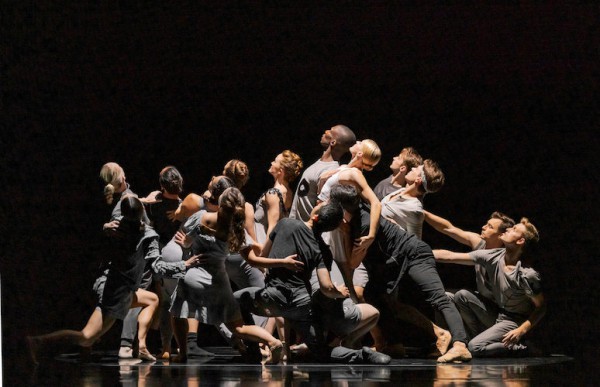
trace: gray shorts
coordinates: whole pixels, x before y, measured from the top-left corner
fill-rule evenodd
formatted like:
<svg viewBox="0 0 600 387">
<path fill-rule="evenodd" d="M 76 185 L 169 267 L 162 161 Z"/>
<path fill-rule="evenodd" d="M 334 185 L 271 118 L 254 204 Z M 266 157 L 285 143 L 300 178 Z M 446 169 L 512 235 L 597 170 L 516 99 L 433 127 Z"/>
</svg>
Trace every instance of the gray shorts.
<svg viewBox="0 0 600 387">
<path fill-rule="evenodd" d="M 365 288 L 369 280 L 369 276 L 367 271 L 364 265 L 362 263 L 354 270 L 353 277 L 353 284 L 360 287 Z"/>
<path fill-rule="evenodd" d="M 321 292 L 317 292 L 314 297 L 315 304 L 315 308 L 323 324 L 324 328 L 331 331 L 337 335 L 344 336 L 354 331 L 360 322 L 362 317 L 361 311 L 358 307 L 350 298 L 340 299 L 331 299 L 325 296 Z"/>
</svg>

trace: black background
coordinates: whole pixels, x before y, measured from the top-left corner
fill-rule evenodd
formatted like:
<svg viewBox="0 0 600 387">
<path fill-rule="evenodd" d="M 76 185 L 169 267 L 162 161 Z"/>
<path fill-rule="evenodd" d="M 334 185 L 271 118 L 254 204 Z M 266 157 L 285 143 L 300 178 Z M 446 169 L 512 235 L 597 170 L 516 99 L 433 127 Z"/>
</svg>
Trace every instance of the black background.
<svg viewBox="0 0 600 387">
<path fill-rule="evenodd" d="M 598 340 L 598 181 L 598 94 L 599 6 L 442 6 L 397 7 L 346 2 L 330 7 L 270 7 L 253 3 L 218 7 L 199 6 L 192 2 L 175 5 L 153 2 L 112 2 L 93 6 L 54 4 L 12 4 L 3 11 L 2 96 L 1 173 L 4 191 L 2 209 L 2 344 L 5 365 L 25 357 L 23 336 L 67 327 L 81 329 L 95 304 L 91 289 L 102 248 L 101 226 L 108 218 L 98 174 L 103 163 L 114 160 L 123 166 L 132 189 L 142 196 L 158 188 L 158 171 L 168 163 L 177 166 L 184 176 L 186 192 L 200 192 L 231 157 L 247 161 L 252 177 L 244 194 L 251 203 L 273 182 L 266 169 L 276 154 L 287 148 L 301 154 L 307 167 L 320 156 L 319 139 L 322 131 L 339 122 L 348 125 L 361 138 L 373 138 L 383 149 L 382 163 L 367 177 L 372 186 L 389 174 L 390 159 L 405 146 L 415 146 L 425 158 L 437 160 L 446 174 L 446 187 L 425 199 L 426 208 L 448 218 L 464 229 L 477 231 L 493 210 L 502 210 L 517 219 L 526 215 L 540 230 L 541 242 L 531 253 L 542 276 L 549 307 L 547 316 L 531 335 L 554 353 L 563 353 L 582 359 L 594 353 Z M 473 278 L 471 269 L 439 266 L 447 287 L 466 286 Z M 434 247 L 464 248 L 426 227 L 423 238 Z M 116 349 L 120 328 L 116 328 L 98 345 Z"/>
</svg>

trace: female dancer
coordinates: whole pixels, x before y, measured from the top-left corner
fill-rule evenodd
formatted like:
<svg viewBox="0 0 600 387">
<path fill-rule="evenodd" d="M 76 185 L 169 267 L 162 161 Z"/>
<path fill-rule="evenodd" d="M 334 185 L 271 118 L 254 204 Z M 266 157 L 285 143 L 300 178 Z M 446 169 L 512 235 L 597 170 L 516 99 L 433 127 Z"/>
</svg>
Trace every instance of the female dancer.
<svg viewBox="0 0 600 387">
<path fill-rule="evenodd" d="M 114 255 L 110 261 L 106 281 L 103 286 L 99 303 L 90 317 L 86 325 L 81 331 L 67 330 L 61 330 L 49 334 L 27 338 L 33 362 L 37 362 L 37 355 L 44 347 L 69 344 L 75 344 L 85 347 L 91 347 L 114 323 L 118 319 L 123 319 L 131 307 L 143 307 L 138 316 L 139 359 L 155 361 L 146 346 L 146 337 L 154 312 L 158 305 L 158 297 L 153 293 L 139 288 L 147 259 L 153 260 L 158 257 L 158 235 L 150 228 L 146 227 L 142 221 L 144 211 L 142 203 L 136 197 L 127 196 L 120 200 L 122 216 L 117 232 L 118 237 L 112 239 Z"/>
<path fill-rule="evenodd" d="M 353 281 L 355 267 L 350 267 L 348 263 L 350 255 L 353 251 L 357 253 L 365 252 L 374 240 L 379 222 L 378 222 L 381 212 L 381 204 L 367 182 L 362 172 L 364 170 L 370 171 L 379 163 L 381 156 L 381 150 L 373 140 L 358 141 L 350 149 L 352 158 L 349 164 L 332 171 L 324 173 L 320 179 L 318 201 L 323 202 L 329 200 L 332 187 L 342 184 L 354 186 L 363 200 L 370 204 L 371 212 L 371 227 L 368 234 L 357 239 L 353 250 L 352 241 L 348 238 L 348 234 L 343 232 L 338 228 L 328 234 L 324 234 L 324 240 L 329 243 L 333 257 L 341 271 L 345 283 L 350 291 L 351 297 L 356 304 L 361 300 L 355 289 L 355 285 L 364 288 L 368 279 L 364 270 L 359 271 L 361 277 Z"/>
<path fill-rule="evenodd" d="M 268 172 L 273 176 L 274 182 L 274 186 L 262 194 L 257 202 L 254 216 L 256 229 L 257 242 L 263 244 L 279 220 L 288 216 L 292 203 L 294 193 L 290 188 L 290 184 L 298 177 L 303 167 L 302 159 L 295 153 L 289 150 L 286 150 L 276 156 L 275 160 L 272 161 Z"/>
<path fill-rule="evenodd" d="M 237 252 L 245 241 L 245 236 L 243 227 L 245 216 L 245 201 L 238 188 L 229 188 L 219 197 L 219 208 L 217 213 L 201 212 L 200 225 L 187 235 L 178 232 L 177 238 L 185 246 L 191 246 L 194 254 L 202 254 L 201 266 L 190 269 L 179 283 L 173 298 L 171 309 L 174 319 L 174 333 L 180 349 L 179 355 L 174 358 L 174 362 L 187 362 L 187 348 L 185 343 L 188 326 L 187 318 L 192 317 L 207 324 L 219 324 L 224 322 L 237 340 L 244 339 L 267 344 L 271 351 L 271 362 L 275 364 L 279 362 L 283 346 L 281 342 L 261 327 L 243 324 L 238 304 L 235 299 L 225 269 L 224 261 L 230 252 Z M 241 342 L 239 348 L 243 351 Z"/>
</svg>

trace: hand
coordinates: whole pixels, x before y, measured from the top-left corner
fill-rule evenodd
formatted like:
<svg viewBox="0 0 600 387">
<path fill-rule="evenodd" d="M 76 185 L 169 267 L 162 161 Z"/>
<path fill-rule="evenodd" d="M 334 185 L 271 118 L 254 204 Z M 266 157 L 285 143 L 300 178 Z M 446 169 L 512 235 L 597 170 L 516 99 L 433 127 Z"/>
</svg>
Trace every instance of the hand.
<svg viewBox="0 0 600 387">
<path fill-rule="evenodd" d="M 297 255 L 298 254 L 294 254 L 287 257 L 282 260 L 283 267 L 287 269 L 295 272 L 299 272 L 303 270 L 304 268 L 304 263 L 296 259 Z"/>
<path fill-rule="evenodd" d="M 107 235 L 112 237 L 117 236 L 119 236 L 118 228 L 119 228 L 120 223 L 117 219 L 112 221 L 104 224 L 103 226 L 103 230 L 106 234 Z"/>
<path fill-rule="evenodd" d="M 203 254 L 198 254 L 200 255 L 195 255 L 186 260 L 185 263 L 186 268 L 189 268 L 199 266 L 207 261 L 207 259 L 203 259 Z"/>
<path fill-rule="evenodd" d="M 162 198 L 161 191 L 153 191 L 144 198 L 139 199 L 142 203 L 147 204 L 151 204 L 155 203 L 162 202 Z"/>
<path fill-rule="evenodd" d="M 358 252 L 366 251 L 369 247 L 374 241 L 375 238 L 371 236 L 364 236 L 359 238 L 354 241 L 354 249 Z"/>
<path fill-rule="evenodd" d="M 340 298 L 346 298 L 350 296 L 350 292 L 346 285 L 343 284 L 339 285 L 338 284 L 334 282 L 334 285 L 338 291 L 343 297 Z"/>
<path fill-rule="evenodd" d="M 520 327 L 515 329 L 514 329 L 504 334 L 503 339 L 502 341 L 505 347 L 509 347 L 518 343 L 523 335 L 526 333 Z"/>
<path fill-rule="evenodd" d="M 193 238 L 181 231 L 177 231 L 174 237 L 175 242 L 181 246 L 186 249 L 190 248 L 193 242 Z"/>
</svg>

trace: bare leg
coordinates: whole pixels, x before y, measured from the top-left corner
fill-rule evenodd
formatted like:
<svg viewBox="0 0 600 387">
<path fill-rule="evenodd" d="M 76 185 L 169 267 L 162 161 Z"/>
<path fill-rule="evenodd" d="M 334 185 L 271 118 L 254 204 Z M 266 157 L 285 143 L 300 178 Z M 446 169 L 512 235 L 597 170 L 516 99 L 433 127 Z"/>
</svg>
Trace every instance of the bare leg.
<svg viewBox="0 0 600 387">
<path fill-rule="evenodd" d="M 283 348 L 282 342 L 273 336 L 263 328 L 255 325 L 243 325 L 242 319 L 234 321 L 228 322 L 225 324 L 230 331 L 239 338 L 261 343 L 266 343 L 271 351 L 271 364 L 277 364 L 279 362 Z"/>
<path fill-rule="evenodd" d="M 34 363 L 37 363 L 38 353 L 45 346 L 50 345 L 54 346 L 73 345 L 73 344 L 85 347 L 89 347 L 111 327 L 114 323 L 115 319 L 111 317 L 104 318 L 100 308 L 96 308 L 90 317 L 86 325 L 81 331 L 69 330 L 60 330 L 44 335 L 39 336 L 27 337 L 31 356 Z"/>
<path fill-rule="evenodd" d="M 359 309 L 361 313 L 361 319 L 358 325 L 354 331 L 349 334 L 341 341 L 341 345 L 351 348 L 355 348 L 356 342 L 359 340 L 376 325 L 379 318 L 379 312 L 376 308 L 369 304 L 360 304 L 356 305 Z"/>
<path fill-rule="evenodd" d="M 132 303 L 132 307 L 142 306 L 143 308 L 138 317 L 138 331 L 139 353 L 139 359 L 154 361 L 156 360 L 149 352 L 147 348 L 146 341 L 147 334 L 155 312 L 158 306 L 158 296 L 154 293 L 142 289 L 138 289 L 135 294 Z"/>
</svg>

